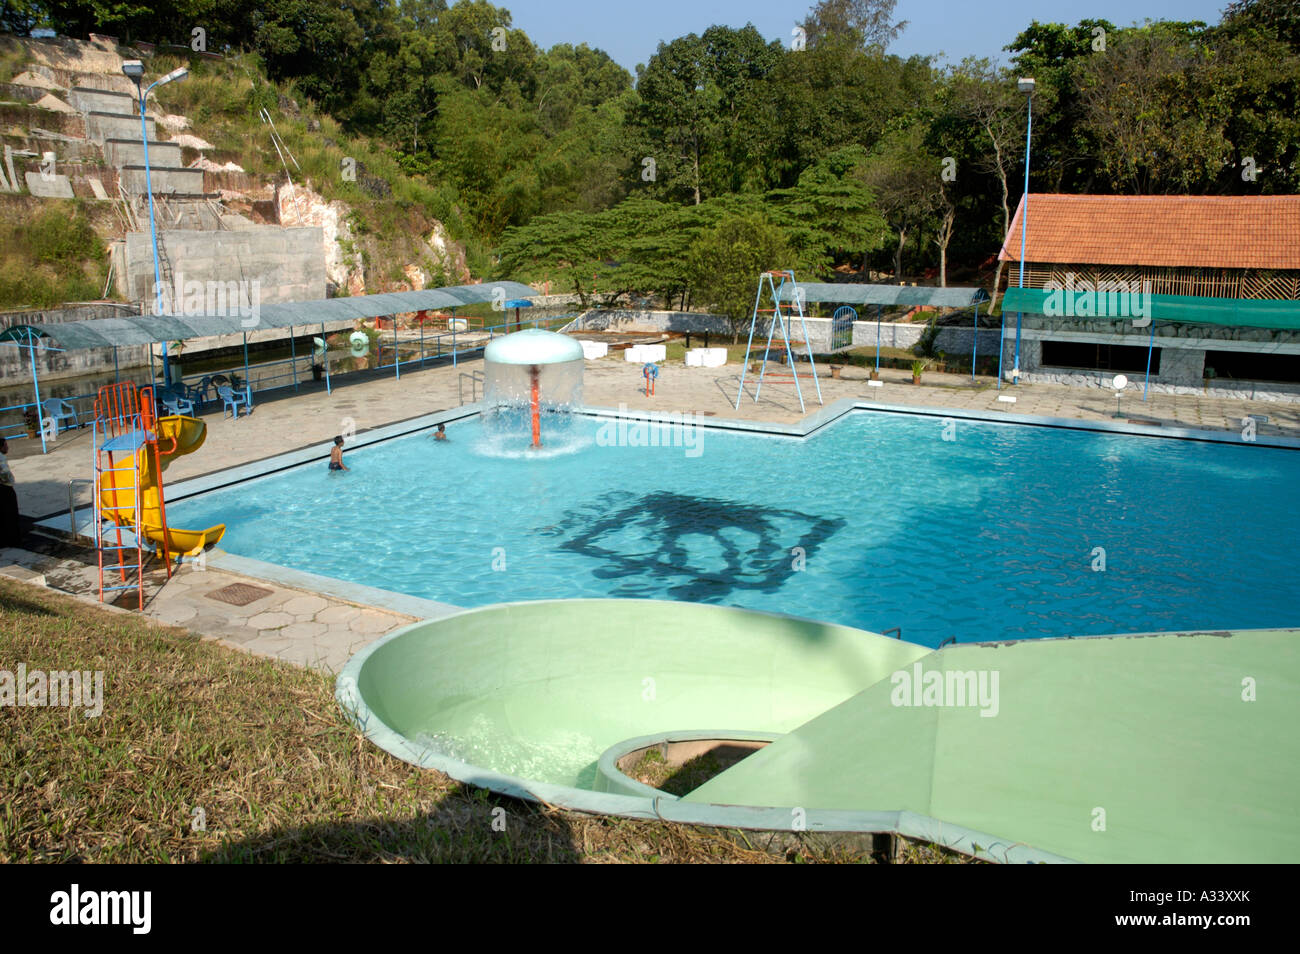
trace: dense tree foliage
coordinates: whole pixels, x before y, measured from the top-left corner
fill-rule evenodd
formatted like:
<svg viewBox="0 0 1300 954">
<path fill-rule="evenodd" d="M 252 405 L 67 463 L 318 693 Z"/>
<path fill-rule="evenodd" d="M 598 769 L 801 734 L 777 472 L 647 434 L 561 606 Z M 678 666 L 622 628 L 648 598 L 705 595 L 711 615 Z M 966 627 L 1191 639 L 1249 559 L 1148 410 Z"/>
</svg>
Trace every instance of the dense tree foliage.
<svg viewBox="0 0 1300 954">
<path fill-rule="evenodd" d="M 43 25 L 74 36 L 92 31 L 188 47 L 195 27 L 205 29 L 208 50 L 251 49 L 282 92 L 313 99 L 351 131 L 382 142 L 408 174 L 434 181 L 467 228 L 497 252 L 500 270 L 589 296 L 652 295 L 725 307 L 732 294 L 706 274 L 708 263 L 737 262 L 752 254 L 782 257 L 766 267 L 795 267 L 816 278 L 850 268 L 899 279 L 971 280 L 974 269 L 990 268 L 1023 187 L 1027 102 L 1016 77 L 1034 76 L 1031 188 L 1066 192 L 1276 194 L 1300 192 L 1300 10 L 1294 0 L 1231 0 L 1219 24 L 1156 22 L 1127 28 L 1090 18 L 1073 25 L 1032 22 L 1009 40 L 1010 67 L 975 58 L 942 69 L 926 56 L 898 57 L 887 50 L 902 28 L 892 0 L 817 0 L 793 36 L 768 42 L 753 26 L 719 26 L 661 43 L 634 77 L 599 50 L 566 43 L 541 51 L 489 0 L 349 0 L 0 0 L 0 29 L 21 34 Z"/>
</svg>

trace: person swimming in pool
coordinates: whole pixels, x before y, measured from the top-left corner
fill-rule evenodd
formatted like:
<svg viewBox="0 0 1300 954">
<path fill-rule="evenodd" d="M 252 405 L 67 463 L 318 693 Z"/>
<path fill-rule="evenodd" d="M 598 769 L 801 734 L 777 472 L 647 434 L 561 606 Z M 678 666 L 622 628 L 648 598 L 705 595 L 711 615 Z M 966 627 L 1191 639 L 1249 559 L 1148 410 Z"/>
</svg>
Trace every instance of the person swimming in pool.
<svg viewBox="0 0 1300 954">
<path fill-rule="evenodd" d="M 329 464 L 329 471 L 345 471 L 350 470 L 342 462 L 344 440 L 342 436 L 336 436 L 334 439 L 334 446 L 331 450 Z"/>
<path fill-rule="evenodd" d="M 444 441 L 448 439 L 445 430 L 445 424 L 438 424 L 434 436 L 433 434 L 434 440 L 440 441 Z"/>
</svg>

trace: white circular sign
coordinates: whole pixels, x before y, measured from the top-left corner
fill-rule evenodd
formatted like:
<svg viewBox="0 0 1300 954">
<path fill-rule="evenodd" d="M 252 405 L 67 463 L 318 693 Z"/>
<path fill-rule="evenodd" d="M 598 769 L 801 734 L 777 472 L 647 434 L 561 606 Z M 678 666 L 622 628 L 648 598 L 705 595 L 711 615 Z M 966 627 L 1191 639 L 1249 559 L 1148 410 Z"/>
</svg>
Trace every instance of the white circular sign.
<svg viewBox="0 0 1300 954">
<path fill-rule="evenodd" d="M 1126 376 L 1122 374 L 1114 376 L 1112 387 L 1119 392 L 1127 388 L 1128 380 Z"/>
</svg>

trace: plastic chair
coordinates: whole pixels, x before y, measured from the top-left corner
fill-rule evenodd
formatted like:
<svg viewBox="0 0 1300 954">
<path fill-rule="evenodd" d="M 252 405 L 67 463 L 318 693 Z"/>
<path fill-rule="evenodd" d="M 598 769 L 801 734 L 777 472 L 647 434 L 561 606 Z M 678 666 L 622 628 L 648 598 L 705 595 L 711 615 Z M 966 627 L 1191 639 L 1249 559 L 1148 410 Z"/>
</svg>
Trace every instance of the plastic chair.
<svg viewBox="0 0 1300 954">
<path fill-rule="evenodd" d="M 194 412 L 194 402 L 175 392 L 159 392 L 158 400 L 170 414 L 192 416 Z"/>
<path fill-rule="evenodd" d="M 43 401 L 44 418 L 54 418 L 55 424 L 55 431 L 57 435 L 59 428 L 59 422 L 65 420 L 71 420 L 74 426 L 80 426 L 78 417 L 75 408 L 62 398 L 51 398 Z"/>
<path fill-rule="evenodd" d="M 244 408 L 246 414 L 251 414 L 251 395 L 246 387 L 241 394 L 237 394 L 230 386 L 220 386 L 217 390 L 219 396 L 223 403 L 223 418 L 228 410 L 235 419 L 239 416 L 239 409 Z"/>
<path fill-rule="evenodd" d="M 181 384 L 185 391 L 185 398 L 197 406 L 209 401 L 209 393 L 213 385 L 211 376 L 203 376 L 197 384 Z"/>
</svg>

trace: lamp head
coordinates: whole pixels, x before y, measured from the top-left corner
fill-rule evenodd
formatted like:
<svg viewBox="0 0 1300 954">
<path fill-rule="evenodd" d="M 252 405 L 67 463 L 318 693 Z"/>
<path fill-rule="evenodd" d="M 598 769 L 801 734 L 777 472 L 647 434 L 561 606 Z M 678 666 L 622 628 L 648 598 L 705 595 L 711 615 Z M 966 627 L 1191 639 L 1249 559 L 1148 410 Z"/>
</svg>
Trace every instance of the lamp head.
<svg viewBox="0 0 1300 954">
<path fill-rule="evenodd" d="M 1020 92 L 1030 94 L 1035 90 L 1036 83 L 1033 78 L 1023 77 L 1018 80 L 1017 87 Z"/>
<path fill-rule="evenodd" d="M 137 82 L 143 77 L 144 69 L 142 62 L 139 60 L 127 60 L 122 63 L 122 72 L 128 77 Z"/>
<path fill-rule="evenodd" d="M 155 85 L 163 85 L 185 78 L 188 74 L 188 69 L 185 67 L 180 67 L 163 76 Z"/>
</svg>

